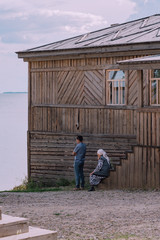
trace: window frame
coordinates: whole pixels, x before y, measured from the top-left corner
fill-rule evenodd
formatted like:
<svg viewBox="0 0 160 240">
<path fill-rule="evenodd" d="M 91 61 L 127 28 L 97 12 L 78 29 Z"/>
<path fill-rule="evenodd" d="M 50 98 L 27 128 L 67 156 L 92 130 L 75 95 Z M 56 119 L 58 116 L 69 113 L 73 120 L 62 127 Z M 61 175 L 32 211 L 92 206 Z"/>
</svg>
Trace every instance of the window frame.
<svg viewBox="0 0 160 240">
<path fill-rule="evenodd" d="M 113 106 L 126 106 L 126 71 L 124 71 L 120 69 L 106 69 L 105 71 L 106 87 L 106 105 Z M 123 92 L 122 90 L 120 91 L 121 86 L 119 86 L 119 83 L 124 82 L 125 84 L 124 90 L 125 92 L 124 99 L 124 103 L 110 103 L 110 87 L 109 83 L 112 82 L 116 82 L 114 81 L 118 82 L 118 89 L 121 94 L 119 94 L 118 98 L 118 102 L 122 101 L 120 102 L 122 102 L 123 98 Z M 125 76 L 125 78 L 123 79 L 119 79 L 113 80 L 109 79 L 109 72 L 111 72 L 112 71 L 123 71 Z M 113 97 L 112 100 L 113 102 Z"/>
<path fill-rule="evenodd" d="M 153 71 L 158 70 L 160 70 L 160 69 L 151 69 L 150 72 L 150 81 L 149 79 L 150 83 L 149 84 L 150 88 L 150 92 L 149 90 L 150 94 L 150 106 L 160 106 L 160 103 L 157 103 L 158 102 L 160 102 L 160 92 L 158 87 L 156 88 L 156 103 L 153 103 L 152 102 L 152 81 L 156 81 L 156 84 L 157 86 L 160 85 L 160 78 L 153 78 L 152 75 Z"/>
</svg>

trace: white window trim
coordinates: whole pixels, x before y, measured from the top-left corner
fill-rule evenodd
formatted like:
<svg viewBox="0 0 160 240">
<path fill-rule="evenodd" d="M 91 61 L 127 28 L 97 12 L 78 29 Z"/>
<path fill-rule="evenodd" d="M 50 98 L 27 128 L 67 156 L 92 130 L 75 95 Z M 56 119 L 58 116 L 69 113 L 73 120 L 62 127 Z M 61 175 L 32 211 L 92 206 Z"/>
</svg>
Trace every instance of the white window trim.
<svg viewBox="0 0 160 240">
<path fill-rule="evenodd" d="M 106 72 L 105 76 L 106 80 L 106 87 L 107 85 L 106 90 L 106 105 L 111 106 L 125 106 L 126 104 L 126 96 L 124 100 L 125 101 L 124 105 L 123 103 L 117 103 L 119 104 L 115 103 L 110 103 L 110 91 L 109 82 L 116 82 L 114 81 L 120 82 L 124 81 L 125 83 L 125 95 L 126 93 L 126 73 L 124 72 L 125 73 L 125 77 L 124 79 L 110 80 L 109 77 L 109 72 L 112 71 L 123 71 L 120 69 L 107 69 Z M 120 100 L 120 96 L 122 98 L 122 94 L 121 96 L 120 95 L 118 101 Z M 119 86 L 118 87 L 119 89 Z"/>
</svg>

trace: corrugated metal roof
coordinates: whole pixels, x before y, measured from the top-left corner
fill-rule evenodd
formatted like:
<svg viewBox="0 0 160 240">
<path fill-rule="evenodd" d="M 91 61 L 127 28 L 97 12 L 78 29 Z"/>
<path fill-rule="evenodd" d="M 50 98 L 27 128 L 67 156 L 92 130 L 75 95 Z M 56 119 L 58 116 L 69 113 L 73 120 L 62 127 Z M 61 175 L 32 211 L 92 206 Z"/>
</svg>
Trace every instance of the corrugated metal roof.
<svg viewBox="0 0 160 240">
<path fill-rule="evenodd" d="M 121 65 L 122 63 L 123 65 L 126 64 L 132 64 L 147 63 L 160 62 L 160 55 L 151 55 L 153 56 L 148 56 L 144 57 L 131 59 L 127 60 L 120 61 L 117 63 Z"/>
<path fill-rule="evenodd" d="M 68 39 L 49 44 L 24 51 L 25 52 L 48 51 L 62 50 L 71 49 L 98 47 L 107 46 L 138 43 L 149 42 L 159 42 L 160 40 L 160 14 L 156 14 L 158 15 L 155 15 L 140 19 L 113 26 L 93 32 L 82 35 Z"/>
</svg>

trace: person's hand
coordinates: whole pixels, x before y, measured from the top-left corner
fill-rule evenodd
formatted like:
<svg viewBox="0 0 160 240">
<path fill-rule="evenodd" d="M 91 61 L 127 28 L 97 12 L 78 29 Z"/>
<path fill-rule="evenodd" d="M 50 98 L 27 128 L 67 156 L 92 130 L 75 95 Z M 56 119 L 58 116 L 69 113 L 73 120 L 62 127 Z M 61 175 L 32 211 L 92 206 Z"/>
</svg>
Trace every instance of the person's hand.
<svg viewBox="0 0 160 240">
<path fill-rule="evenodd" d="M 90 176 L 94 174 L 92 173 L 94 172 L 90 173 Z"/>
</svg>

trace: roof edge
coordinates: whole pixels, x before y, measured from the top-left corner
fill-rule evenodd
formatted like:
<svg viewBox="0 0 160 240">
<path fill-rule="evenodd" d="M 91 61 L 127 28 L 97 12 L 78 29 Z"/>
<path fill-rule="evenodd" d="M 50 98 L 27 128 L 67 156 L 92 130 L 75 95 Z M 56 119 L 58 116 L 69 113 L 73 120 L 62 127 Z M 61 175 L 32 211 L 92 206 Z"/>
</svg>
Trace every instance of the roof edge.
<svg viewBox="0 0 160 240">
<path fill-rule="evenodd" d="M 144 57 L 130 59 L 121 61 L 118 61 L 117 64 L 122 65 L 130 65 L 134 64 L 135 65 L 143 63 L 143 64 L 156 63 L 160 63 L 160 56 L 159 54 L 157 55 L 151 55 Z"/>
<path fill-rule="evenodd" d="M 42 57 L 53 56 L 53 57 L 60 56 L 76 55 L 83 54 L 99 54 L 104 53 L 121 52 L 132 51 L 136 51 L 153 50 L 160 49 L 160 42 L 143 42 L 139 43 L 131 43 L 115 45 L 97 46 L 93 47 L 79 48 L 63 49 L 57 50 L 50 50 L 34 51 L 30 52 L 26 51 L 27 52 L 21 51 L 16 52 L 16 53 L 18 56 L 18 58 Z"/>
</svg>

